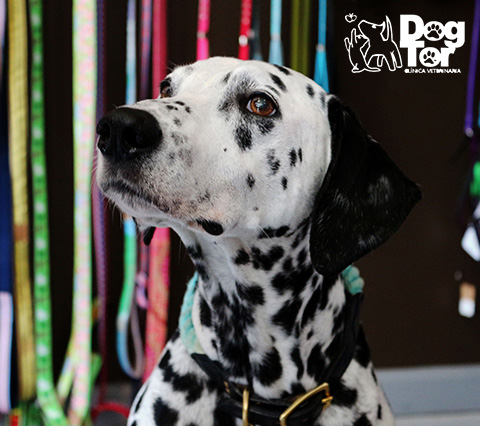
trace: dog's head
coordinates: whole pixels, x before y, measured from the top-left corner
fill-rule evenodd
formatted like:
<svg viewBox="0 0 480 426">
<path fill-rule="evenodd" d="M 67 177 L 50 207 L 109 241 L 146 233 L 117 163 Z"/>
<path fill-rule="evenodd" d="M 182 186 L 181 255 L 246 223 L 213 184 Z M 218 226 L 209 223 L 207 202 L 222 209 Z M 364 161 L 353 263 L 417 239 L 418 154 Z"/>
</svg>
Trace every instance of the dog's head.
<svg viewBox="0 0 480 426">
<path fill-rule="evenodd" d="M 289 69 L 255 61 L 241 61 L 229 58 L 212 58 L 192 65 L 176 68 L 161 84 L 161 98 L 142 101 L 131 106 L 118 108 L 100 120 L 97 127 L 99 155 L 97 180 L 102 191 L 123 210 L 134 217 L 141 227 L 160 226 L 179 226 L 204 234 L 242 237 L 259 234 L 264 229 L 294 229 L 305 217 L 312 216 L 311 243 L 312 259 L 319 272 L 328 274 L 337 272 L 357 258 L 381 244 L 394 233 L 420 196 L 417 187 L 402 174 L 379 146 L 363 130 L 350 110 L 308 78 Z"/>
</svg>

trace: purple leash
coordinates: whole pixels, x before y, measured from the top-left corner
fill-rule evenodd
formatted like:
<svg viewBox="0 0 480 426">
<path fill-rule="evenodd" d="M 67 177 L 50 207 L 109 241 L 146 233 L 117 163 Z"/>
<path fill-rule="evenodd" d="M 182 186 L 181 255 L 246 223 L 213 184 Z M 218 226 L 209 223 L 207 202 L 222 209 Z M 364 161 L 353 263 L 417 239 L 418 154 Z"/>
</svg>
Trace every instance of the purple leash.
<svg viewBox="0 0 480 426">
<path fill-rule="evenodd" d="M 474 107 L 475 85 L 475 81 L 477 65 L 479 40 L 480 34 L 480 0 L 476 0 L 475 4 L 471 48 L 467 89 L 466 107 L 464 131 L 467 137 L 470 138 L 474 135 Z"/>
</svg>

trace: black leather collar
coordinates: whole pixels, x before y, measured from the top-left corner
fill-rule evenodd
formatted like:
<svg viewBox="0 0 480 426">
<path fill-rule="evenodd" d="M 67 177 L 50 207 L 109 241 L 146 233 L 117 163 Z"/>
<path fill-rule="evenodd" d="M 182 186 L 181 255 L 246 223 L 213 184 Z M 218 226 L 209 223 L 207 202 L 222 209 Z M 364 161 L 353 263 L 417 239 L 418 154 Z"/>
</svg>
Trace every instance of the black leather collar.
<svg viewBox="0 0 480 426">
<path fill-rule="evenodd" d="M 362 293 L 352 295 L 346 290 L 346 307 L 344 327 L 341 337 L 341 345 L 342 351 L 339 356 L 330 363 L 323 375 L 323 381 L 330 384 L 338 383 L 353 358 L 360 326 L 359 316 L 363 297 Z M 212 360 L 205 355 L 193 353 L 192 357 L 202 369 L 218 386 L 224 390 L 219 406 L 222 410 L 236 418 L 242 419 L 243 392 L 244 388 L 228 381 L 224 372 L 218 362 Z M 287 398 L 267 400 L 259 397 L 254 394 L 250 394 L 248 412 L 249 423 L 259 426 L 280 426 L 279 417 L 295 400 L 300 395 L 293 395 Z M 312 425 L 318 418 L 324 408 L 322 401 L 326 395 L 322 392 L 309 398 L 291 413 L 287 422 L 288 426 Z M 333 404 L 336 396 L 333 394 Z"/>
</svg>

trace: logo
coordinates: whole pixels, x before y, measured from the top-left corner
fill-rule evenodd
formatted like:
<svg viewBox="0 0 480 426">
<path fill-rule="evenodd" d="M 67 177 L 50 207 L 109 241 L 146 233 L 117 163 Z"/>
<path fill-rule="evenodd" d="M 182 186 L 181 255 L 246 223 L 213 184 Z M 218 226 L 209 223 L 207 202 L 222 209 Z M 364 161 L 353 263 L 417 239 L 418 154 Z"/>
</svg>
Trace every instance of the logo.
<svg viewBox="0 0 480 426">
<path fill-rule="evenodd" d="M 405 52 L 407 59 L 406 73 L 461 73 L 459 69 L 449 68 L 450 56 L 465 43 L 465 22 L 450 21 L 445 24 L 435 21 L 424 23 L 423 19 L 416 15 L 400 15 L 400 41 L 398 46 L 394 39 L 391 21 L 387 15 L 382 23 L 374 23 L 364 20 L 360 21 L 355 27 L 351 29 L 350 36 L 344 39 L 345 45 L 352 68 L 352 73 L 369 72 L 378 72 L 387 68 L 392 72 L 404 66 L 401 53 Z M 357 16 L 351 13 L 344 17 L 348 23 L 356 22 Z"/>
</svg>

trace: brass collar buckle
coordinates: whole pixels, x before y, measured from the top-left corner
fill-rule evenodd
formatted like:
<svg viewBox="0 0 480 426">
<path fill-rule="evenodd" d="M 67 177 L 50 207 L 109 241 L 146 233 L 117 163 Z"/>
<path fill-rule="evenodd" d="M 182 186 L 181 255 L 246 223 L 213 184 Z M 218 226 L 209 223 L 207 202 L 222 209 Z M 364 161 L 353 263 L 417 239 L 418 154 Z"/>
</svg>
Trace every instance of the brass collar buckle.
<svg viewBox="0 0 480 426">
<path fill-rule="evenodd" d="M 287 417 L 300 405 L 305 401 L 314 395 L 320 392 L 325 392 L 325 398 L 322 398 L 323 410 L 329 407 L 333 398 L 330 394 L 329 386 L 330 385 L 326 382 L 308 392 L 296 398 L 296 400 L 281 414 L 279 418 L 281 426 L 287 426 Z"/>
</svg>

